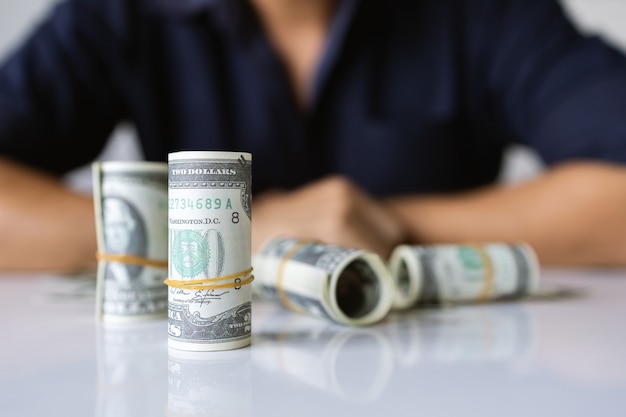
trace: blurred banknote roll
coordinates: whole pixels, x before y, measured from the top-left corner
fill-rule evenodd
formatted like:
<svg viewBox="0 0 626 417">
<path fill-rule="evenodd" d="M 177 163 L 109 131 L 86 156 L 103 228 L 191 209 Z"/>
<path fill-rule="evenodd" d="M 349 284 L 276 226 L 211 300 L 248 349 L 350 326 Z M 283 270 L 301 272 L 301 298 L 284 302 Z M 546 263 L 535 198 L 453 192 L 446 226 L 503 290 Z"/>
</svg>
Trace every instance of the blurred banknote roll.
<svg viewBox="0 0 626 417">
<path fill-rule="evenodd" d="M 165 316 L 167 309 L 167 288 L 163 283 L 167 273 L 167 164 L 152 162 L 111 161 L 107 162 L 97 162 L 92 165 L 93 189 L 99 261 L 97 276 L 96 315 L 105 322 L 120 323 Z"/>
<path fill-rule="evenodd" d="M 251 257 L 251 184 L 252 154 L 239 152 L 187 151 L 169 153 L 169 198 L 168 202 L 169 250 L 168 342 L 170 348 L 189 351 L 210 351 L 236 349 L 250 344 L 251 326 L 251 286 L 252 278 Z"/>
<path fill-rule="evenodd" d="M 398 310 L 423 305 L 445 303 L 459 303 L 478 302 L 490 300 L 522 297 L 533 293 L 538 288 L 539 268 L 537 258 L 532 248 L 526 244 L 489 243 L 470 245 L 435 245 L 423 246 L 399 245 L 390 256 L 389 265 L 395 285 L 395 293 L 393 307 Z"/>
<path fill-rule="evenodd" d="M 390 311 L 393 295 L 393 286 L 390 273 L 379 256 L 366 251 L 289 238 L 282 237 L 269 240 L 252 259 L 257 279 L 254 290 L 263 298 L 281 302 L 287 307 L 299 313 L 325 318 L 342 324 L 358 326 L 372 324 L 382 319 Z"/>
</svg>

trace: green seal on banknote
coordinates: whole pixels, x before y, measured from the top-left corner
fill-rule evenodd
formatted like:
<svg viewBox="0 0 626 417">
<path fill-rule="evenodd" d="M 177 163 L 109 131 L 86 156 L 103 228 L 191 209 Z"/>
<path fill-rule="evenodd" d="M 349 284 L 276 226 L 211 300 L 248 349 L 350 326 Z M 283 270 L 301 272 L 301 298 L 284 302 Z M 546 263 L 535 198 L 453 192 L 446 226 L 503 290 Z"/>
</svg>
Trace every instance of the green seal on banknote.
<svg viewBox="0 0 626 417">
<path fill-rule="evenodd" d="M 183 278 L 192 278 L 200 274 L 207 269 L 211 257 L 209 244 L 206 239 L 201 233 L 191 230 L 181 230 L 176 233 L 173 241 L 171 258 L 175 269 Z"/>
<path fill-rule="evenodd" d="M 483 261 L 480 255 L 476 249 L 470 246 L 460 246 L 457 250 L 458 255 L 463 264 L 464 267 L 471 270 L 472 269 L 478 270 L 483 268 Z"/>
</svg>

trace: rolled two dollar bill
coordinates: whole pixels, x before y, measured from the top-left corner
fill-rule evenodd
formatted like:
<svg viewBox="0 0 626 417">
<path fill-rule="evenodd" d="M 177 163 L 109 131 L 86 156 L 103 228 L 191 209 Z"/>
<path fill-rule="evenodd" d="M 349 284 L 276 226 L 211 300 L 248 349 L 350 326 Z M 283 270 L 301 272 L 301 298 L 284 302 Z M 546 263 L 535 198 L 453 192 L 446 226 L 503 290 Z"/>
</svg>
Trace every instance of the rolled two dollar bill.
<svg viewBox="0 0 626 417">
<path fill-rule="evenodd" d="M 253 281 L 251 262 L 251 185 L 252 157 L 250 153 L 201 151 L 188 151 L 169 153 L 169 206 L 168 213 L 169 235 L 169 279 L 165 282 L 169 285 L 168 308 L 168 344 L 171 348 L 190 351 L 208 351 L 236 349 L 250 344 L 251 328 L 251 288 L 249 284 Z"/>
<path fill-rule="evenodd" d="M 165 316 L 167 309 L 167 288 L 163 283 L 167 273 L 167 163 L 132 161 L 108 161 L 92 163 L 93 196 L 95 212 L 98 252 L 98 260 L 96 303 L 96 316 L 106 323 L 125 323 Z"/>
<path fill-rule="evenodd" d="M 535 253 L 531 247 L 524 243 L 515 244 L 495 243 L 485 244 L 451 245 L 399 245 L 393 252 L 388 263 L 395 283 L 394 309 L 405 309 L 421 305 L 445 303 L 466 303 L 508 298 L 519 298 L 532 293 L 537 290 L 539 282 L 539 264 Z"/>
<path fill-rule="evenodd" d="M 384 263 L 378 255 L 362 250 L 323 244 L 323 243 L 284 237 L 279 237 L 266 242 L 253 259 L 256 277 L 255 292 L 262 298 L 281 302 L 290 309 L 300 313 L 328 319 L 341 324 L 357 326 L 369 325 L 379 321 L 390 311 L 393 297 L 393 286 L 390 274 Z"/>
</svg>

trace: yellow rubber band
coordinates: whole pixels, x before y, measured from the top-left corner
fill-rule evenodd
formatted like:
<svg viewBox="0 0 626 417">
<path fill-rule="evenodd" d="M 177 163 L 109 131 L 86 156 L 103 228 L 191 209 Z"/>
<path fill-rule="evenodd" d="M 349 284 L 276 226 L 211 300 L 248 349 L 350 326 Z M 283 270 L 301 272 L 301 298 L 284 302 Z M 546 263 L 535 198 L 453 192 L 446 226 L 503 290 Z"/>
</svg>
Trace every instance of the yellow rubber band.
<svg viewBox="0 0 626 417">
<path fill-rule="evenodd" d="M 159 268 L 168 268 L 168 262 L 164 261 L 154 260 L 142 257 L 132 255 L 124 254 L 110 254 L 101 252 L 97 252 L 96 255 L 97 260 L 111 262 L 115 262 L 119 263 L 137 265 L 154 267 Z"/>
<path fill-rule="evenodd" d="M 283 287 L 284 274 L 284 270 L 289 260 L 302 248 L 309 244 L 316 243 L 318 242 L 310 240 L 312 241 L 302 241 L 298 243 L 288 251 L 285 254 L 281 260 L 278 271 L 277 275 L 277 280 L 276 284 L 277 292 L 281 301 L 285 307 L 297 313 L 303 314 L 305 312 L 303 310 L 292 303 Z"/>
<path fill-rule="evenodd" d="M 485 302 L 491 298 L 491 293 L 493 288 L 494 280 L 494 271 L 492 262 L 490 257 L 482 245 L 475 244 L 471 246 L 476 250 L 480 257 L 484 266 L 483 287 L 479 296 L 477 300 L 480 302 Z"/>
<path fill-rule="evenodd" d="M 254 280 L 254 276 L 250 275 L 253 269 L 252 267 L 244 271 L 237 273 L 220 277 L 197 280 L 177 280 L 167 279 L 163 282 L 170 287 L 187 290 L 200 290 L 223 289 L 235 288 L 251 284 Z M 246 279 L 236 282 L 236 279 L 245 277 L 249 275 Z M 220 282 L 234 280 L 233 282 L 219 284 Z"/>
</svg>

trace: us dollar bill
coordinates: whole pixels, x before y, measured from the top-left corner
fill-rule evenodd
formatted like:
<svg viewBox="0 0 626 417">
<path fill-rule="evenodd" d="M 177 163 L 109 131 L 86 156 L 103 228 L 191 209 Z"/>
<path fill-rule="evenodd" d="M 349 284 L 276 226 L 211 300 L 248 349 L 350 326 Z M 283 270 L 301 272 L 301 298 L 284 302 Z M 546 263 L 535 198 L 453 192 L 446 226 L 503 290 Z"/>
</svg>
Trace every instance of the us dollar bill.
<svg viewBox="0 0 626 417">
<path fill-rule="evenodd" d="M 358 326 L 372 324 L 382 319 L 390 311 L 393 295 L 392 278 L 382 259 L 377 255 L 367 251 L 284 237 L 278 237 L 267 242 L 252 259 L 256 278 L 255 291 L 259 296 L 268 300 L 280 301 L 286 306 L 300 313 L 323 318 L 342 324 Z"/>
<path fill-rule="evenodd" d="M 171 348 L 190 351 L 207 351 L 236 349 L 250 344 L 251 326 L 251 285 L 237 285 L 251 277 L 251 186 L 252 156 L 248 153 L 234 152 L 186 151 L 169 154 L 169 203 L 168 213 L 169 235 L 169 279 L 177 282 L 196 281 L 233 276 L 217 284 L 232 284 L 231 288 L 199 288 L 189 289 L 171 285 L 168 294 L 168 344 Z"/>
<path fill-rule="evenodd" d="M 533 293 L 538 288 L 539 278 L 539 264 L 535 253 L 529 245 L 523 243 L 509 244 L 493 242 L 495 243 L 468 245 L 401 245 L 395 248 L 389 260 L 389 265 L 395 284 L 395 293 L 393 307 L 397 309 L 405 309 L 421 305 L 445 303 L 464 303 L 509 298 L 518 298 Z"/>
<path fill-rule="evenodd" d="M 167 163 L 132 161 L 94 162 L 92 166 L 93 190 L 98 248 L 100 257 L 97 274 L 96 315 L 105 322 L 118 323 L 164 317 L 167 311 L 167 288 L 163 283 L 167 273 Z"/>
</svg>

